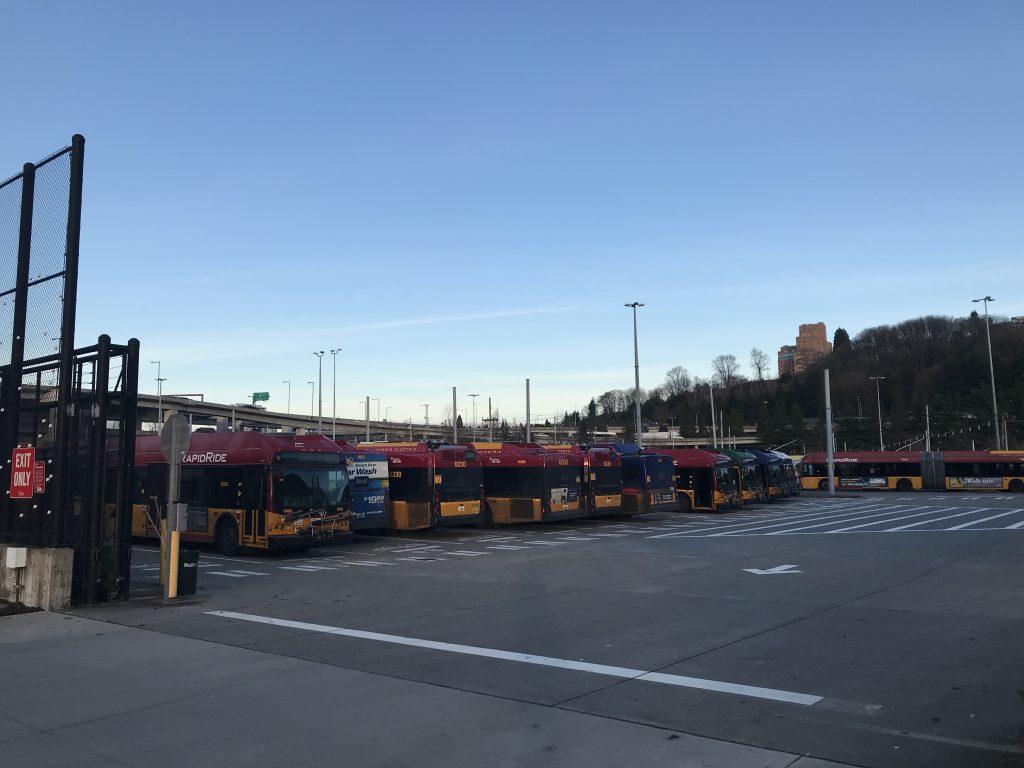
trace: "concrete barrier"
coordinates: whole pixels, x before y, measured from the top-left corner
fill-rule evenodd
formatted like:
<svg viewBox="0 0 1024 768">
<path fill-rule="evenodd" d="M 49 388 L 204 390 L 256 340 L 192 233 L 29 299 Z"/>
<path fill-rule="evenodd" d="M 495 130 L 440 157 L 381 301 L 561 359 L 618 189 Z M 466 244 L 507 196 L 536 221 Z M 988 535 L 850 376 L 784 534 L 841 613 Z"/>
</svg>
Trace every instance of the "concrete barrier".
<svg viewBox="0 0 1024 768">
<path fill-rule="evenodd" d="M 73 550 L 69 548 L 27 548 L 24 568 L 8 568 L 8 550 L 13 549 L 12 545 L 0 544 L 0 599 L 46 610 L 59 610 L 70 606 L 73 558 Z"/>
</svg>

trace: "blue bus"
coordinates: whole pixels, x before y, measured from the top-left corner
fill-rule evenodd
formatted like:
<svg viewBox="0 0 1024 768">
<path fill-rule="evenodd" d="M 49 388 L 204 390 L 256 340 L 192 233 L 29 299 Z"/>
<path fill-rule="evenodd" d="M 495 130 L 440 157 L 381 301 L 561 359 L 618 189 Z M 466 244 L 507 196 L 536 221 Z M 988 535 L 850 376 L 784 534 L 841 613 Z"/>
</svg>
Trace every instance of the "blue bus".
<svg viewBox="0 0 1024 768">
<path fill-rule="evenodd" d="M 596 445 L 595 447 L 611 448 L 622 456 L 623 514 L 637 514 L 658 511 L 675 511 L 678 507 L 674 465 L 672 458 L 641 448 L 637 444 L 621 443 Z"/>
<path fill-rule="evenodd" d="M 361 450 L 346 441 L 338 440 L 337 443 L 344 453 L 348 468 L 351 503 L 350 530 L 355 531 L 365 530 L 390 529 L 392 524 L 389 484 L 389 468 L 387 455 Z"/>
</svg>

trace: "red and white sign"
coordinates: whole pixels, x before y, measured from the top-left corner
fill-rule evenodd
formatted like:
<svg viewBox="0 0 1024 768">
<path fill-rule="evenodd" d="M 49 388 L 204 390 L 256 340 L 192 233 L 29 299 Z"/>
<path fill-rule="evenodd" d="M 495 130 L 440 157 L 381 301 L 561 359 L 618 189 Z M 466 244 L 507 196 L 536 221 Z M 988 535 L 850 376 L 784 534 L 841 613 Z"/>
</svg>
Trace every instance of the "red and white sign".
<svg viewBox="0 0 1024 768">
<path fill-rule="evenodd" d="M 33 480 L 35 460 L 35 448 L 15 448 L 12 452 L 12 471 L 10 485 L 10 498 L 15 499 L 31 499 L 33 495 Z"/>
<path fill-rule="evenodd" d="M 33 467 L 33 489 L 35 494 L 44 494 L 46 487 L 46 465 L 44 461 L 35 461 Z"/>
</svg>

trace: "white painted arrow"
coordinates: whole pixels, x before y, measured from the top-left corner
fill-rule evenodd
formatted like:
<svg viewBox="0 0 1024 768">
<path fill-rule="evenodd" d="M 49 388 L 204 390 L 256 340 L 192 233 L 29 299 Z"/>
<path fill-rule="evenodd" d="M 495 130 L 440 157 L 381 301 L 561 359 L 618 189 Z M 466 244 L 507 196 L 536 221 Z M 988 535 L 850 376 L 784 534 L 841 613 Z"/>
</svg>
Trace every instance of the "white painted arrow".
<svg viewBox="0 0 1024 768">
<path fill-rule="evenodd" d="M 781 565 L 768 569 L 760 569 L 752 568 L 742 569 L 745 571 L 757 575 L 787 574 L 792 573 L 802 573 L 798 570 L 790 570 L 799 567 L 794 564 L 788 564 L 786 565 Z"/>
</svg>

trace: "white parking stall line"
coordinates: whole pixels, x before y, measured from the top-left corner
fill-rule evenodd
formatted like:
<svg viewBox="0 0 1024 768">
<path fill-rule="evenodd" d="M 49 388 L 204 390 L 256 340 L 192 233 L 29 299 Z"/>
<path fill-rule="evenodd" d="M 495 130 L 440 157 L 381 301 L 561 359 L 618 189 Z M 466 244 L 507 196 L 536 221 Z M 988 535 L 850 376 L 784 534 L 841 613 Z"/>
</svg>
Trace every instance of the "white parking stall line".
<svg viewBox="0 0 1024 768">
<path fill-rule="evenodd" d="M 560 539 L 560 541 L 593 541 L 593 538 L 587 537 L 565 536 Z"/>
<path fill-rule="evenodd" d="M 533 545 L 560 546 L 566 542 L 560 541 L 524 541 L 524 544 Z"/>
<path fill-rule="evenodd" d="M 245 570 L 237 569 L 233 569 L 232 573 L 245 575 L 248 576 L 268 576 L 269 574 L 265 572 L 260 572 Z"/>
<path fill-rule="evenodd" d="M 747 533 L 792 525 L 794 522 L 805 523 L 825 521 L 822 525 L 829 525 L 835 523 L 840 524 L 853 520 L 866 519 L 866 517 L 873 517 L 884 516 L 901 512 L 900 505 L 887 507 L 878 505 L 869 508 L 835 514 L 811 516 L 799 521 L 792 520 L 744 528 L 738 531 L 728 531 L 710 534 L 709 537 L 714 537 L 730 535 L 736 533 Z M 861 515 L 865 511 L 873 511 L 872 515 Z M 802 528 L 794 528 L 790 530 L 805 530 Z"/>
<path fill-rule="evenodd" d="M 456 555 L 460 556 L 473 557 L 491 554 L 486 552 L 470 551 L 450 551 L 445 554 Z"/>
<path fill-rule="evenodd" d="M 393 565 L 392 563 L 381 561 L 367 561 L 349 560 L 345 562 L 350 565 L 355 565 L 375 567 L 388 566 Z"/>
<path fill-rule="evenodd" d="M 975 520 L 947 529 L 950 530 L 959 530 L 964 529 L 970 526 L 986 522 L 1020 512 L 1022 510 L 1016 509 L 1003 513 L 984 518 L 980 520 Z"/>
<path fill-rule="evenodd" d="M 827 533 L 840 533 L 869 527 L 881 524 L 887 525 L 888 523 L 930 515 L 940 512 L 948 511 L 956 507 L 948 507 L 937 509 L 929 509 L 926 511 L 908 515 L 904 515 L 897 517 L 890 517 L 884 521 L 873 521 L 868 523 L 831 530 Z M 904 512 L 909 510 L 900 510 Z M 912 507 L 908 509 L 915 509 Z M 922 508 L 918 507 L 916 509 Z"/>
<path fill-rule="evenodd" d="M 295 571 L 307 573 L 310 573 L 328 570 L 334 570 L 341 567 L 348 567 L 345 565 L 340 565 L 333 568 L 327 568 L 316 566 L 278 566 L 278 569 Z"/>
<path fill-rule="evenodd" d="M 412 557 L 399 557 L 395 560 L 421 562 L 428 562 L 447 561 L 448 558 L 438 557 L 432 557 L 414 556 Z"/>
<path fill-rule="evenodd" d="M 566 659 L 394 635 L 302 622 L 228 611 L 209 611 L 207 615 L 352 638 L 421 648 L 438 651 L 569 670 L 625 679 L 684 687 L 806 706 L 812 706 L 826 700 L 822 696 L 742 684 L 585 662 L 580 660 Z"/>
<path fill-rule="evenodd" d="M 620 533 L 598 533 L 593 535 L 596 537 L 603 537 L 601 538 L 610 537 L 624 537 L 628 534 Z"/>
<path fill-rule="evenodd" d="M 1007 526 L 1003 529 L 1007 530 L 1011 530 L 1018 529 L 1024 527 L 1024 521 L 1022 521 L 1009 526 Z M 1017 511 L 1023 511 L 1018 509 Z"/>
<path fill-rule="evenodd" d="M 886 529 L 882 532 L 896 532 L 905 530 L 919 526 L 973 514 L 977 514 L 977 512 L 986 510 L 988 508 L 975 509 L 974 508 L 951 515 L 947 515 L 942 517 L 925 520 L 921 520 L 902 526 Z M 946 511 L 959 508 L 955 507 L 949 507 L 938 511 Z"/>
<path fill-rule="evenodd" d="M 224 571 L 207 571 L 205 575 L 209 575 L 224 576 L 234 578 L 245 578 L 247 577 L 243 574 L 236 573 Z"/>
<path fill-rule="evenodd" d="M 704 528 L 655 535 L 647 537 L 652 539 L 678 537 L 676 536 L 692 536 L 696 534 L 702 534 L 706 531 L 716 530 L 720 531 L 729 528 L 748 526 L 750 522 L 727 523 L 717 518 L 711 518 L 708 525 Z M 787 522 L 783 524 L 805 520 L 811 518 L 824 519 L 821 515 L 822 509 L 814 512 L 786 516 Z M 874 503 L 855 509 L 845 509 L 827 516 L 834 517 L 873 508 L 879 508 L 884 505 Z M 764 519 L 775 519 L 774 515 Z"/>
<path fill-rule="evenodd" d="M 521 550 L 526 549 L 532 548 L 528 546 L 502 545 L 493 545 L 486 547 L 487 549 L 507 551 Z"/>
</svg>

